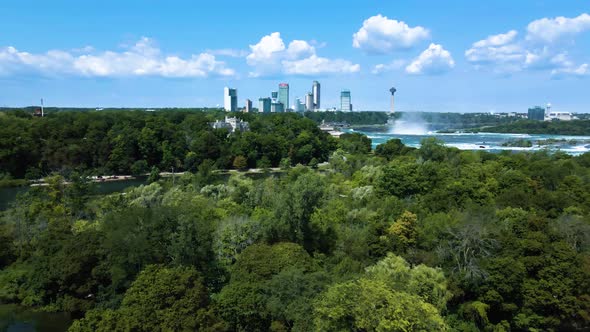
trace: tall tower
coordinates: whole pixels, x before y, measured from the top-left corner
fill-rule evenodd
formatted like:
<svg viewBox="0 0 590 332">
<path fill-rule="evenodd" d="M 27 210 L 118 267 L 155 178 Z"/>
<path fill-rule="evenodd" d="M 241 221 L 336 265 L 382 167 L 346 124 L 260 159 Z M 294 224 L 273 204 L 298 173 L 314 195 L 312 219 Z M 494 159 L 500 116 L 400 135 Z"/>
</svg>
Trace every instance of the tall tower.
<svg viewBox="0 0 590 332">
<path fill-rule="evenodd" d="M 312 89 L 313 99 L 313 105 L 314 109 L 320 109 L 320 83 L 317 81 L 313 81 Z"/>
<path fill-rule="evenodd" d="M 394 105 L 394 95 L 396 91 L 396 88 L 392 87 L 389 91 L 391 92 L 391 108 L 390 112 L 393 113 L 395 112 Z"/>
<path fill-rule="evenodd" d="M 285 109 L 289 108 L 289 84 L 285 83 L 280 83 L 279 86 L 278 97 L 278 101 L 282 103 Z"/>
<path fill-rule="evenodd" d="M 225 86 L 224 91 L 224 107 L 225 111 L 232 112 L 236 112 L 237 110 L 237 89 L 233 89 Z"/>
</svg>

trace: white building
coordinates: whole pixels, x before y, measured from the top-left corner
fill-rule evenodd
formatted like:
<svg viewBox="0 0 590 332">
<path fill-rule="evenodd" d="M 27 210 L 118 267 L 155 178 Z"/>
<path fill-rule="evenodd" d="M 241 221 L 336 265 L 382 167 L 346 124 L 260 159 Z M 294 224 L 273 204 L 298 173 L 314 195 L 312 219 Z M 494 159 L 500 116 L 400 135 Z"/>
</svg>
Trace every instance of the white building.
<svg viewBox="0 0 590 332">
<path fill-rule="evenodd" d="M 220 121 L 218 120 L 210 125 L 215 129 L 227 129 L 232 133 L 237 131 L 242 132 L 249 131 L 249 123 L 235 117 L 225 117 L 225 121 Z"/>
<path fill-rule="evenodd" d="M 562 121 L 569 121 L 575 119 L 575 118 L 572 113 L 568 112 L 558 112 L 552 111 L 545 114 L 545 121 L 559 120 Z"/>
</svg>

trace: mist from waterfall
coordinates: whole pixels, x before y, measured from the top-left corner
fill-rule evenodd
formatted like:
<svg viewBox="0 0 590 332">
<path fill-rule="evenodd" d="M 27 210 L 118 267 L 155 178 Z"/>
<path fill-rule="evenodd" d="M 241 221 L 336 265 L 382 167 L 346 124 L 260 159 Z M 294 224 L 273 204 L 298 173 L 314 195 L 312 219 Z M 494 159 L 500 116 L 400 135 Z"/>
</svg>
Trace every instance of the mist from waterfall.
<svg viewBox="0 0 590 332">
<path fill-rule="evenodd" d="M 393 121 L 390 125 L 389 134 L 404 135 L 424 135 L 429 134 L 428 125 L 422 118 L 421 114 L 417 113 L 403 113 L 400 118 Z"/>
</svg>

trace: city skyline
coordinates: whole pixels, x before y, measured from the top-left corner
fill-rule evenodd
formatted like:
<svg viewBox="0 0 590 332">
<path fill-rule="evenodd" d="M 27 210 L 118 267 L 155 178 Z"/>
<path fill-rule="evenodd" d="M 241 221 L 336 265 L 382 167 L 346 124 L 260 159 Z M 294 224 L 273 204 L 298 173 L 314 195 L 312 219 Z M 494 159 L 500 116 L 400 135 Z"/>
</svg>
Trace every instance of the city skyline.
<svg viewBox="0 0 590 332">
<path fill-rule="evenodd" d="M 218 93 L 225 85 L 237 88 L 242 96 L 254 100 L 275 90 L 279 82 L 289 82 L 289 109 L 296 97 L 305 101 L 310 81 L 322 82 L 322 109 L 340 105 L 340 91 L 349 88 L 355 95 L 355 110 L 389 111 L 390 107 L 389 87 L 396 86 L 403 92 L 396 100 L 396 111 L 495 112 L 525 112 L 532 105 L 552 103 L 558 111 L 590 112 L 590 97 L 586 92 L 590 79 L 590 13 L 582 1 L 567 0 L 557 3 L 550 1 L 524 1 L 516 3 L 504 0 L 483 4 L 455 0 L 443 3 L 421 0 L 409 3 L 353 3 L 343 9 L 332 4 L 301 1 L 297 7 L 314 9 L 306 12 L 306 19 L 318 24 L 300 24 L 302 13 L 286 3 L 261 1 L 254 4 L 232 3 L 228 10 L 227 4 L 181 1 L 145 6 L 135 0 L 124 3 L 107 0 L 98 5 L 61 0 L 50 3 L 30 0 L 0 5 L 2 13 L 0 45 L 0 106 L 34 106 L 44 97 L 48 106 L 109 107 L 213 107 L 224 104 Z M 243 22 L 243 15 L 252 18 Z"/>
</svg>

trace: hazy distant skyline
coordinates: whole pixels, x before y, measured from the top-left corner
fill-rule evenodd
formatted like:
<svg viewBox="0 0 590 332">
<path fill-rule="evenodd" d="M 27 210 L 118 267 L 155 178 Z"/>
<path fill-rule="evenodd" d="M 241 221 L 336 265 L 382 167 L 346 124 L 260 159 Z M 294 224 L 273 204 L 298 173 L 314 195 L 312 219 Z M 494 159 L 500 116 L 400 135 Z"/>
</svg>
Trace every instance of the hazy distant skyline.
<svg viewBox="0 0 590 332">
<path fill-rule="evenodd" d="M 246 98 L 255 100 L 277 89 L 280 82 L 290 83 L 290 102 L 310 91 L 313 79 L 322 83 L 322 107 L 339 107 L 340 90 L 350 88 L 354 110 L 387 110 L 389 106 L 388 88 L 396 86 L 396 109 L 400 111 L 525 112 L 528 107 L 552 102 L 556 111 L 590 112 L 590 2 L 577 0 L 552 1 L 548 0 L 475 2 L 471 1 L 362 1 L 341 3 L 328 1 L 250 1 L 104 1 L 93 3 L 74 1 L 22 1 L 0 4 L 0 106 L 24 106 L 37 104 L 42 96 L 48 106 L 115 107 L 194 107 L 223 105 L 223 86 L 238 88 L 238 103 L 241 108 Z"/>
</svg>

